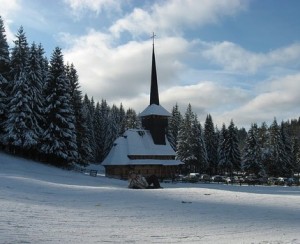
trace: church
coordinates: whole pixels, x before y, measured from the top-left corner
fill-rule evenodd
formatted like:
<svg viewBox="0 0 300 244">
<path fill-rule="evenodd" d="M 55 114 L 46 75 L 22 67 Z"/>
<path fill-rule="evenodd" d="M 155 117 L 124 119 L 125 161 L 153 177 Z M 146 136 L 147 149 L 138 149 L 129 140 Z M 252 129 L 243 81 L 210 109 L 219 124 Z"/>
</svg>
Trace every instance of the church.
<svg viewBox="0 0 300 244">
<path fill-rule="evenodd" d="M 150 96 L 150 104 L 144 111 L 139 114 L 142 124 L 142 129 L 129 129 L 125 131 L 123 135 L 114 141 L 112 149 L 102 163 L 105 168 L 105 173 L 107 177 L 127 179 L 129 171 L 134 171 L 143 175 L 146 176 L 154 174 L 161 179 L 169 179 L 173 177 L 177 171 L 179 165 L 183 164 L 182 162 L 176 159 L 176 155 L 167 138 L 168 119 L 171 115 L 168 111 L 159 104 L 159 98 L 157 77 L 155 55 L 153 41 L 152 62 Z"/>
</svg>

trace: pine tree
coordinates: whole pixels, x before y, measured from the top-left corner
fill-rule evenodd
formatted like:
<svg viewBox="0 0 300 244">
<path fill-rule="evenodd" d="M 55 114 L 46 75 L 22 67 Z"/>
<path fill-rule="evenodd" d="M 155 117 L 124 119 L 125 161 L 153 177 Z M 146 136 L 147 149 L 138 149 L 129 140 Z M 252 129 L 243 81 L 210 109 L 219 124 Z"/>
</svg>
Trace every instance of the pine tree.
<svg viewBox="0 0 300 244">
<path fill-rule="evenodd" d="M 223 123 L 221 130 L 218 134 L 219 134 L 218 137 L 219 138 L 218 143 L 218 167 L 219 171 L 223 174 L 226 172 L 228 172 L 229 168 L 227 157 L 226 148 L 226 143 L 228 135 L 228 134 L 225 123 L 224 125 Z"/>
<path fill-rule="evenodd" d="M 192 144 L 191 145 L 191 149 L 195 158 L 195 164 L 194 162 L 195 167 L 195 171 L 198 172 L 205 173 L 208 167 L 208 163 L 206 147 L 204 139 L 204 135 L 202 127 L 198 120 L 196 115 L 194 115 L 194 119 L 193 119 L 191 127 L 192 131 L 192 136 L 191 140 Z"/>
<path fill-rule="evenodd" d="M 181 122 L 182 124 L 182 119 L 183 119 L 178 107 L 178 104 L 177 104 L 173 107 L 172 111 L 172 115 L 169 120 L 168 125 L 168 139 L 170 143 L 170 144 L 176 153 L 177 149 L 178 134 L 179 132 Z"/>
<path fill-rule="evenodd" d="M 94 128 L 95 132 L 96 150 L 96 161 L 101 163 L 104 159 L 106 155 L 107 145 L 107 134 L 109 126 L 108 122 L 108 118 L 110 109 L 106 101 L 107 100 L 103 100 L 102 99 L 101 104 L 97 102 L 94 115 Z"/>
<path fill-rule="evenodd" d="M 87 133 L 86 131 L 88 142 L 89 140 L 89 147 L 91 151 L 87 159 L 87 161 L 91 162 L 95 162 L 96 160 L 96 143 L 95 139 L 94 120 L 94 110 L 95 110 L 93 101 L 90 101 L 87 95 L 84 96 L 82 112 L 85 122 L 86 120 L 86 125 Z"/>
<path fill-rule="evenodd" d="M 231 174 L 235 171 L 239 171 L 241 167 L 241 157 L 238 143 L 237 132 L 237 128 L 235 128 L 233 121 L 231 121 L 229 126 L 227 130 L 224 124 L 221 133 L 221 140 L 219 148 L 219 166 L 222 170 L 227 172 Z"/>
<path fill-rule="evenodd" d="M 128 108 L 130 109 L 127 109 L 125 117 L 125 128 L 128 129 L 135 129 L 140 128 L 139 125 L 139 124 L 138 120 L 137 115 L 134 109 Z"/>
<path fill-rule="evenodd" d="M 241 169 L 241 154 L 239 148 L 239 143 L 237 135 L 237 129 L 235 126 L 233 121 L 231 120 L 230 124 L 228 128 L 228 140 L 226 144 L 226 149 L 227 159 L 231 166 L 230 166 L 233 170 L 238 171 Z"/>
<path fill-rule="evenodd" d="M 73 107 L 72 108 L 70 82 L 66 75 L 62 52 L 60 48 L 57 47 L 54 51 L 51 58 L 48 78 L 46 90 L 46 121 L 43 144 L 41 150 L 47 156 L 47 160 L 62 167 L 70 166 L 77 161 L 78 157 L 76 140 L 75 119 Z"/>
<path fill-rule="evenodd" d="M 120 113 L 119 108 L 118 108 L 114 105 L 113 105 L 109 112 L 108 119 L 108 127 L 105 140 L 106 139 L 104 147 L 104 152 L 103 159 L 106 157 L 113 145 L 113 143 L 115 140 L 120 134 Z"/>
<path fill-rule="evenodd" d="M 45 102 L 43 94 L 43 90 L 44 84 L 42 67 L 40 66 L 41 62 L 41 58 L 39 54 L 39 50 L 34 43 L 33 43 L 30 49 L 28 61 L 28 78 L 27 76 L 29 89 L 27 96 L 28 95 L 30 99 L 29 101 L 29 105 L 31 109 L 32 113 L 31 115 L 32 125 L 31 124 L 32 135 L 37 143 L 35 144 L 34 153 L 36 153 L 38 144 L 40 144 L 43 131 L 42 127 L 45 123 L 44 118 L 44 104 Z"/>
<path fill-rule="evenodd" d="M 83 115 L 82 93 L 79 89 L 79 84 L 77 72 L 73 64 L 66 66 L 66 75 L 70 82 L 71 92 L 71 100 L 72 106 L 74 110 L 75 122 L 75 128 L 77 137 L 76 138 L 76 142 L 78 150 L 78 163 L 82 165 L 87 165 L 92 158 L 91 154 L 92 152 L 88 137 L 88 130 L 84 114 Z"/>
<path fill-rule="evenodd" d="M 0 15 L 0 80 L 2 79 L 9 80 L 10 61 L 9 52 L 9 48 L 6 37 L 4 24 L 2 19 Z"/>
<path fill-rule="evenodd" d="M 252 124 L 251 127 L 248 132 L 245 144 L 242 163 L 242 169 L 246 172 L 250 174 L 254 174 L 257 176 L 265 176 L 266 174 L 264 167 L 262 163 L 262 153 L 258 137 L 258 128 L 256 124 Z"/>
<path fill-rule="evenodd" d="M 283 143 L 282 138 L 280 127 L 278 126 L 276 118 L 275 118 L 272 124 L 269 129 L 270 134 L 269 141 L 269 151 L 268 170 L 269 174 L 275 176 L 281 176 L 286 174 L 287 172 L 287 165 L 288 163 L 286 158 L 285 147 Z"/>
<path fill-rule="evenodd" d="M 292 140 L 292 163 L 293 173 L 300 173 L 300 146 L 299 139 L 294 136 Z"/>
<path fill-rule="evenodd" d="M 9 77 L 10 66 L 9 49 L 6 38 L 4 24 L 2 19 L 0 15 L 0 145 L 4 144 L 4 123 L 7 119 L 7 98 L 8 100 L 7 88 Z"/>
<path fill-rule="evenodd" d="M 193 172 L 195 171 L 195 167 L 196 155 L 195 157 L 194 152 L 192 149 L 192 140 L 193 136 L 192 131 L 192 122 L 194 119 L 194 113 L 192 112 L 192 108 L 190 104 L 189 104 L 186 111 L 182 122 L 180 126 L 180 129 L 178 135 L 178 141 L 177 150 L 176 154 L 178 159 L 185 163 L 185 167 L 187 171 L 191 171 Z"/>
<path fill-rule="evenodd" d="M 15 153 L 22 153 L 26 150 L 30 149 L 39 142 L 37 135 L 34 131 L 34 127 L 36 124 L 32 115 L 33 113 L 31 88 L 29 82 L 28 70 L 29 56 L 29 49 L 25 32 L 21 26 L 16 36 L 18 38 L 14 41 L 15 45 L 12 50 L 11 61 L 12 66 L 10 72 L 12 79 L 9 85 L 9 101 L 7 105 L 7 119 L 4 124 L 4 143 L 9 146 L 11 151 Z"/>
<path fill-rule="evenodd" d="M 47 80 L 49 64 L 47 57 L 45 57 L 45 52 L 43 47 L 42 44 L 39 44 L 37 48 L 37 54 L 39 62 L 39 65 L 41 69 L 42 77 L 43 90 L 44 90 Z"/>
<path fill-rule="evenodd" d="M 119 135 L 121 135 L 125 132 L 126 128 L 126 113 L 124 108 L 121 102 L 119 110 Z"/>
<path fill-rule="evenodd" d="M 292 140 L 288 132 L 287 126 L 286 124 L 282 122 L 281 125 L 280 129 L 281 135 L 281 139 L 284 146 L 284 150 L 286 162 L 286 167 L 285 165 L 286 170 L 285 174 L 289 176 L 291 176 L 294 171 L 292 160 L 292 155 L 293 157 L 292 150 Z"/>
<path fill-rule="evenodd" d="M 206 146 L 207 156 L 208 160 L 209 174 L 212 175 L 217 173 L 218 159 L 217 154 L 218 156 L 218 143 L 217 136 L 215 131 L 213 122 L 212 118 L 210 114 L 208 114 L 205 121 L 204 128 L 204 138 Z"/>
</svg>

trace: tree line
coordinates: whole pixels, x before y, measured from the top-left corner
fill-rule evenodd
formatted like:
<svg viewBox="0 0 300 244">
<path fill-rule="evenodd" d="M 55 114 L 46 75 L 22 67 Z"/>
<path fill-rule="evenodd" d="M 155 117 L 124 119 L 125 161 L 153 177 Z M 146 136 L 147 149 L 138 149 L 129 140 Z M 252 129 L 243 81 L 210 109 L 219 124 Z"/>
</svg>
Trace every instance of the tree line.
<svg viewBox="0 0 300 244">
<path fill-rule="evenodd" d="M 61 49 L 57 46 L 51 56 L 50 62 L 46 57 L 42 44 L 33 43 L 29 46 L 23 27 L 19 28 L 14 42 L 14 46 L 10 49 L 7 43 L 3 21 L 0 16 L 0 145 L 2 149 L 14 154 L 53 164 L 62 167 L 68 167 L 77 164 L 85 165 L 91 162 L 101 162 L 107 154 L 116 137 L 123 133 L 126 128 L 138 128 L 136 112 L 132 109 L 125 110 L 121 103 L 119 107 L 115 105 L 110 107 L 105 100 L 96 103 L 85 94 L 84 98 L 80 90 L 77 72 L 73 64 L 65 64 Z"/>
<path fill-rule="evenodd" d="M 77 164 L 86 165 L 91 162 L 101 162 L 109 152 L 115 139 L 130 128 L 140 128 L 141 124 L 134 109 L 125 109 L 122 104 L 109 106 L 105 100 L 96 102 L 80 91 L 79 80 L 74 64 L 65 64 L 61 48 L 56 47 L 49 61 L 46 56 L 42 44 L 28 44 L 24 29 L 20 27 L 16 35 L 14 46 L 10 49 L 7 43 L 3 21 L 0 15 L 0 147 L 7 152 L 63 167 L 67 167 Z M 211 175 L 243 171 L 261 176 L 268 175 L 290 175 L 299 171 L 300 151 L 299 147 L 300 131 L 300 118 L 279 124 L 276 120 L 268 127 L 265 122 L 260 126 L 252 124 L 248 132 L 243 128 L 239 129 L 232 122 L 226 127 L 225 123 L 220 129 L 214 126 L 212 116 L 208 114 L 202 127 L 190 104 L 182 117 L 177 104 L 172 109 L 167 133 L 169 141 L 177 154 L 177 158 L 185 163 L 183 169 L 187 172 L 196 172 L 207 173 Z"/>
<path fill-rule="evenodd" d="M 254 175 L 258 177 L 275 176 L 283 176 L 290 177 L 300 172 L 300 118 L 278 124 L 276 117 L 269 127 L 265 122 L 259 126 L 255 123 L 252 124 L 248 132 L 243 128 L 238 130 L 232 119 L 228 127 L 224 123 L 220 129 L 214 125 L 211 115 L 208 114 L 203 127 L 198 120 L 197 116 L 192 110 L 192 106 L 189 104 L 184 115 L 182 117 L 177 104 L 172 108 L 172 116 L 169 123 L 168 137 L 173 149 L 177 152 L 177 156 L 184 164 L 183 170 L 187 172 L 193 172 L 206 173 L 210 175 L 224 174 L 245 173 Z"/>
</svg>

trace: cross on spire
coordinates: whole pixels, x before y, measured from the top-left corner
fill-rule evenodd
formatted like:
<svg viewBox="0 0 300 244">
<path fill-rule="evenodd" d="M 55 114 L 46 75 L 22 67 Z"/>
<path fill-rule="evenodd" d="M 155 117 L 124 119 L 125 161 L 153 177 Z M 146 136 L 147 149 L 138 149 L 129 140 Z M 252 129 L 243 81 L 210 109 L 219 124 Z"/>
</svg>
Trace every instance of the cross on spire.
<svg viewBox="0 0 300 244">
<path fill-rule="evenodd" d="M 154 40 L 156 36 L 154 33 L 154 31 L 151 37 L 153 40 L 153 47 L 154 45 Z"/>
</svg>

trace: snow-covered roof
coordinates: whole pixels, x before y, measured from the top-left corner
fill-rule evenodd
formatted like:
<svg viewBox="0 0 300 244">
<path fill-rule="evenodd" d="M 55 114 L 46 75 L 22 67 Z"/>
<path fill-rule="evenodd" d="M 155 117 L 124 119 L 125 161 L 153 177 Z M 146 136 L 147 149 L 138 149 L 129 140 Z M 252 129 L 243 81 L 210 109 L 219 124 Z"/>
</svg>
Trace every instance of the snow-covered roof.
<svg viewBox="0 0 300 244">
<path fill-rule="evenodd" d="M 112 165 L 139 165 L 143 164 L 152 165 L 178 165 L 182 163 L 178 160 L 170 159 L 176 155 L 175 151 L 174 151 L 166 138 L 166 145 L 160 145 L 154 144 L 151 134 L 148 130 L 138 129 L 128 129 L 123 135 L 123 136 L 116 139 L 113 147 L 108 155 L 102 163 L 103 166 Z M 156 158 L 158 155 L 167 159 Z"/>
<path fill-rule="evenodd" d="M 167 110 L 160 105 L 154 104 L 152 104 L 148 106 L 144 111 L 139 114 L 140 117 L 143 117 L 153 115 L 165 116 L 170 117 L 171 115 Z"/>
</svg>

